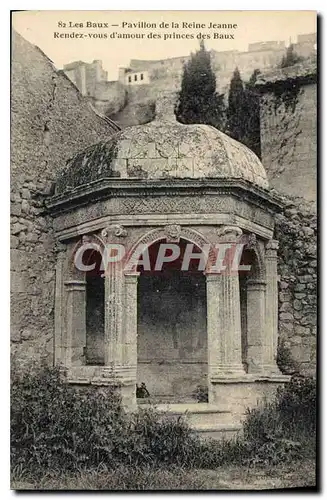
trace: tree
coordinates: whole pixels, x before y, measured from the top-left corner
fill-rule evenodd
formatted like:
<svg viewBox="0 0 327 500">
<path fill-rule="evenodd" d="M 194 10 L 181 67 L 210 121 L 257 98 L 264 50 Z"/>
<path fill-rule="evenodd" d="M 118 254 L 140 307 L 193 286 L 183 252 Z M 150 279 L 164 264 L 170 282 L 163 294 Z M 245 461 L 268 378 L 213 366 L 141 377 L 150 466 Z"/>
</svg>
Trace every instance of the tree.
<svg viewBox="0 0 327 500">
<path fill-rule="evenodd" d="M 291 66 L 303 60 L 303 58 L 296 53 L 294 49 L 294 45 L 290 44 L 286 51 L 286 54 L 284 55 L 280 64 L 280 68 L 290 67 Z"/>
<path fill-rule="evenodd" d="M 227 127 L 226 131 L 233 139 L 240 141 L 244 138 L 246 130 L 247 111 L 246 94 L 239 70 L 237 67 L 234 71 L 230 84 L 228 99 L 227 120 Z"/>
<path fill-rule="evenodd" d="M 247 146 L 260 157 L 260 115 L 259 98 L 255 90 L 255 83 L 260 72 L 258 69 L 254 70 L 250 78 L 249 82 L 244 85 L 238 68 L 236 68 L 234 72 L 231 80 L 228 99 L 227 122 L 226 133 L 231 137 Z"/>
<path fill-rule="evenodd" d="M 221 130 L 224 126 L 225 118 L 225 113 L 224 96 L 216 93 L 216 77 L 211 67 L 210 54 L 205 48 L 203 39 L 200 43 L 200 48 L 195 54 L 191 54 L 191 58 L 184 66 L 181 89 L 179 96 L 179 104 L 176 111 L 177 119 L 182 123 L 190 124 L 197 123 L 209 124 Z"/>
<path fill-rule="evenodd" d="M 244 139 L 244 144 L 248 147 L 260 158 L 261 156 L 260 124 L 260 99 L 258 94 L 255 88 L 255 84 L 260 73 L 260 69 L 255 69 L 252 74 L 248 83 L 245 84 L 246 99 L 246 103 L 247 111 L 248 118 L 246 122 L 246 131 Z"/>
</svg>

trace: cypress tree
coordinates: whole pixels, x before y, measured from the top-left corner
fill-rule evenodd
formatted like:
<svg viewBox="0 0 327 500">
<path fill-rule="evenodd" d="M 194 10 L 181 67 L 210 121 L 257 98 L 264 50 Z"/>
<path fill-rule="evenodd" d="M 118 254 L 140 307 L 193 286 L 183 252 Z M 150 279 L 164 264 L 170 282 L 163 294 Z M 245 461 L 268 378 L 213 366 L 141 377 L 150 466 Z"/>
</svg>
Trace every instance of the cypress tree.
<svg viewBox="0 0 327 500">
<path fill-rule="evenodd" d="M 230 84 L 228 99 L 227 120 L 227 133 L 233 138 L 238 141 L 242 141 L 245 136 L 246 131 L 247 109 L 246 94 L 239 70 L 237 67 L 234 71 Z"/>
<path fill-rule="evenodd" d="M 260 157 L 261 152 L 260 143 L 260 113 L 259 98 L 255 90 L 255 83 L 260 72 L 258 69 L 254 70 L 250 78 L 249 82 L 244 85 L 238 68 L 236 68 L 234 72 L 231 80 L 228 99 L 227 120 L 227 124 L 226 133 L 230 136 L 248 147 Z"/>
<path fill-rule="evenodd" d="M 245 84 L 246 99 L 246 103 L 247 113 L 248 117 L 246 121 L 246 131 L 244 139 L 244 144 L 248 147 L 260 158 L 261 156 L 260 124 L 260 101 L 258 93 L 256 92 L 255 85 L 257 78 L 260 73 L 260 69 L 255 69 L 252 74 L 248 83 Z"/>
<path fill-rule="evenodd" d="M 191 54 L 191 59 L 184 65 L 184 69 L 179 97 L 179 104 L 176 112 L 177 118 L 180 122 L 185 124 L 198 123 L 209 124 L 219 129 L 223 129 L 225 118 L 225 111 L 224 98 L 223 94 L 219 95 L 216 92 L 216 77 L 211 67 L 210 54 L 205 48 L 203 40 L 200 43 L 200 48 L 195 54 Z"/>
</svg>

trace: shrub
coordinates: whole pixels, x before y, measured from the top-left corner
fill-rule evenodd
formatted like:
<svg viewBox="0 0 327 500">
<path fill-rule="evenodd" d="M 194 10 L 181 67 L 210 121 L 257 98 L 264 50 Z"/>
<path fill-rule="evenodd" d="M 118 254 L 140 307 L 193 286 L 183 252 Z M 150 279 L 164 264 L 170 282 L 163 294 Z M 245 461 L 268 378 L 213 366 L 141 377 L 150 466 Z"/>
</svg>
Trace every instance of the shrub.
<svg viewBox="0 0 327 500">
<path fill-rule="evenodd" d="M 68 470 L 83 465 L 98 463 L 102 461 L 109 462 L 114 460 L 119 444 L 116 439 L 125 432 L 126 425 L 123 412 L 119 398 L 115 392 L 109 388 L 86 387 L 82 389 L 77 389 L 64 383 L 62 379 L 58 368 L 42 368 L 37 371 L 30 373 L 26 373 L 24 377 L 13 377 L 11 391 L 11 459 L 14 466 L 21 464 L 31 470 L 47 467 L 64 468 Z"/>
<path fill-rule="evenodd" d="M 310 435 L 315 434 L 316 424 L 316 380 L 312 377 L 307 377 L 295 375 L 285 387 L 280 389 L 277 393 L 277 411 L 280 415 L 282 422 L 283 428 L 292 434 Z"/>
<path fill-rule="evenodd" d="M 269 463 L 276 464 L 280 462 L 293 460 L 301 458 L 306 454 L 310 456 L 315 454 L 316 399 L 316 384 L 314 379 L 309 377 L 302 377 L 297 375 L 292 377 L 289 383 L 278 390 L 274 401 L 248 411 L 244 426 L 244 439 L 246 446 L 245 461 L 252 464 L 263 463 Z"/>
<path fill-rule="evenodd" d="M 200 385 L 194 390 L 193 394 L 194 398 L 200 403 L 204 402 L 207 403 L 208 401 L 208 388 L 209 387 Z"/>
<path fill-rule="evenodd" d="M 299 372 L 299 365 L 292 357 L 290 349 L 286 345 L 284 340 L 280 339 L 279 343 L 278 343 L 276 363 L 281 372 L 284 374 L 292 375 Z"/>
<path fill-rule="evenodd" d="M 27 373 L 23 376 L 13 376 L 11 391 L 11 460 L 13 469 L 19 474 L 21 470 L 36 472 L 43 469 L 74 470 L 81 467 L 93 467 L 103 463 L 109 468 L 116 467 L 120 464 L 134 465 L 155 464 L 179 464 L 192 462 L 192 457 L 197 455 L 196 451 L 199 441 L 192 433 L 183 419 L 171 419 L 165 414 L 160 414 L 153 409 L 141 409 L 133 414 L 127 414 L 123 411 L 120 399 L 114 389 L 109 388 L 89 387 L 77 388 L 64 383 L 58 368 L 45 368 Z"/>
<path fill-rule="evenodd" d="M 126 414 L 122 408 L 120 398 L 113 388 L 86 387 L 76 388 L 65 383 L 58 368 L 45 367 L 20 375 L 14 374 L 12 378 L 11 397 L 11 461 L 13 476 L 18 480 L 37 477 L 41 474 L 77 472 L 84 469 L 96 470 L 100 465 L 109 470 L 127 466 L 145 468 L 171 467 L 192 468 L 213 468 L 230 463 L 263 464 L 302 458 L 304 453 L 314 454 L 314 444 L 316 409 L 316 387 L 314 379 L 297 376 L 277 392 L 275 400 L 262 406 L 248 411 L 243 436 L 231 441 L 203 441 L 193 434 L 183 418 L 174 419 L 167 414 L 157 412 L 155 408 L 140 409 L 134 413 Z"/>
</svg>

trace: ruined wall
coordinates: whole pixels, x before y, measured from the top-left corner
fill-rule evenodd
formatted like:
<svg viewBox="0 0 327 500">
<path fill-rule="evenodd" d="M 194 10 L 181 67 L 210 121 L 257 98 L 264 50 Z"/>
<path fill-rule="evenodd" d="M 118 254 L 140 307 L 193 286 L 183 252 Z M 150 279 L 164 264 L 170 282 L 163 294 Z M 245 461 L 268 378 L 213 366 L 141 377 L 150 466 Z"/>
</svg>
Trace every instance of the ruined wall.
<svg viewBox="0 0 327 500">
<path fill-rule="evenodd" d="M 281 193 L 292 196 L 301 196 L 310 201 L 314 201 L 316 197 L 317 142 L 317 105 L 316 86 L 315 82 L 303 84 L 300 78 L 296 79 L 290 78 L 286 74 L 284 80 L 279 81 L 268 87 L 261 97 L 260 102 L 261 158 L 267 172 L 271 187 L 275 188 Z"/>
<path fill-rule="evenodd" d="M 75 152 L 111 135 L 112 129 L 108 123 L 93 112 L 78 90 L 62 72 L 56 72 L 51 63 L 42 52 L 17 34 L 13 32 L 12 47 L 11 152 L 11 328 L 12 352 L 17 353 L 21 362 L 44 357 L 52 361 L 54 322 L 55 244 L 50 217 L 44 211 L 44 199 L 52 193 L 52 185 L 58 171 Z"/>
<path fill-rule="evenodd" d="M 124 85 L 117 81 L 100 81 L 102 82 L 97 82 L 95 86 L 92 100 L 97 110 L 106 115 L 110 116 L 118 112 L 123 109 L 126 103 L 127 96 L 127 92 Z"/>
<path fill-rule="evenodd" d="M 306 202 L 302 199 L 290 199 L 284 198 L 285 208 L 284 212 L 276 217 L 275 237 L 279 240 L 278 262 L 279 284 L 279 337 L 290 351 L 292 357 L 303 373 L 311 373 L 315 371 L 316 361 L 317 284 L 317 249 L 316 244 L 317 218 L 314 205 Z"/>
</svg>

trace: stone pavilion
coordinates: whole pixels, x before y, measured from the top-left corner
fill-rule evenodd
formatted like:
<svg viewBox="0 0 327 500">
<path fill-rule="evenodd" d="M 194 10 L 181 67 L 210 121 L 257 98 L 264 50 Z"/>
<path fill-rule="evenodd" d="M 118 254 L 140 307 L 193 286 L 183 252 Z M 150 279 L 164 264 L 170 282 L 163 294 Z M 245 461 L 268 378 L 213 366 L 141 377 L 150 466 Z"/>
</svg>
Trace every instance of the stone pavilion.
<svg viewBox="0 0 327 500">
<path fill-rule="evenodd" d="M 252 151 L 209 125 L 186 125 L 177 122 L 174 113 L 175 95 L 167 92 L 157 102 L 155 119 L 150 123 L 127 128 L 86 149 L 68 161 L 57 178 L 55 194 L 48 202 L 58 244 L 55 303 L 55 362 L 64 365 L 68 382 L 75 384 L 114 384 L 120 388 L 123 404 L 132 410 L 137 404 L 136 385 L 144 382 L 153 400 L 167 403 L 176 414 L 186 409 L 201 417 L 194 419 L 194 427 L 208 435 L 223 430 L 236 430 L 245 408 L 254 406 L 260 398 L 271 395 L 287 378 L 280 373 L 276 365 L 278 317 L 277 262 L 278 243 L 274 238 L 274 217 L 281 207 L 280 199 L 270 193 L 264 167 Z M 137 260 L 126 268 L 119 262 L 111 264 L 109 273 L 101 270 L 101 256 L 108 243 L 124 246 L 128 257 L 140 245 L 147 250 L 151 261 L 156 257 L 160 243 L 177 243 L 183 256 L 189 243 L 196 249 L 189 271 L 182 270 L 178 259 L 173 263 L 166 263 L 161 272 L 145 270 Z M 250 267 L 249 271 L 231 271 L 231 258 L 226 259 L 227 272 L 212 272 L 210 265 L 201 270 L 195 265 L 197 251 L 226 242 L 231 245 L 243 241 L 242 263 Z M 83 245 L 88 245 L 86 261 L 95 265 L 91 273 L 76 268 L 73 258 Z M 208 393 L 208 403 L 198 404 L 194 395 L 199 388 Z"/>
</svg>

